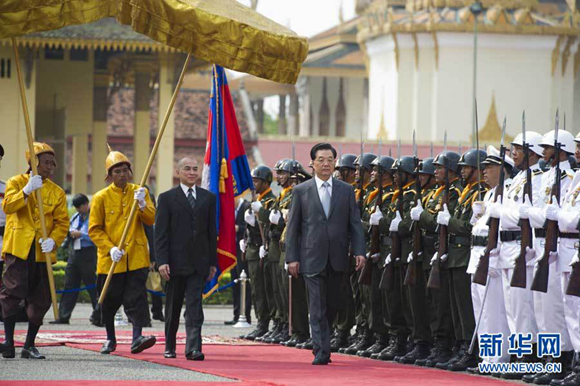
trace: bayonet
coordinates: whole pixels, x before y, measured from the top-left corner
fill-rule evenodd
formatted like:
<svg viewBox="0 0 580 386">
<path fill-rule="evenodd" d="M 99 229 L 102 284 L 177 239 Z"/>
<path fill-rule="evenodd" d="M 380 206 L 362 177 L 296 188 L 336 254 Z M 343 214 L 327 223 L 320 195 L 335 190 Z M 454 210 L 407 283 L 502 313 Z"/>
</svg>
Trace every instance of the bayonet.
<svg viewBox="0 0 580 386">
<path fill-rule="evenodd" d="M 525 124 L 526 126 L 525 109 L 522 114 L 522 140 L 523 138 L 522 144 L 525 144 L 526 142 L 526 131 Z"/>
<path fill-rule="evenodd" d="M 444 134 L 444 138 L 443 143 L 444 147 L 443 151 L 446 152 L 447 150 L 447 131 L 445 130 Z"/>
<path fill-rule="evenodd" d="M 432 158 L 434 153 L 433 148 L 433 141 L 431 141 L 430 148 L 430 157 Z"/>
<path fill-rule="evenodd" d="M 392 149 L 393 148 L 389 147 L 389 157 L 392 157 Z"/>
<path fill-rule="evenodd" d="M 506 124 L 507 117 L 504 117 L 504 120 L 502 126 L 501 138 L 500 145 L 502 147 L 504 147 L 505 140 Z"/>
<path fill-rule="evenodd" d="M 382 141 L 382 137 L 380 137 L 379 140 L 378 148 L 378 152 L 379 162 L 380 160 L 381 155 Z"/>
<path fill-rule="evenodd" d="M 462 145 L 462 141 L 460 139 L 459 144 L 458 151 L 461 156 L 463 153 Z"/>
<path fill-rule="evenodd" d="M 417 156 L 417 148 L 416 137 L 416 133 L 414 129 L 413 134 L 413 153 L 416 158 Z"/>
<path fill-rule="evenodd" d="M 401 141 L 402 140 L 398 139 L 397 148 L 397 159 L 400 159 L 401 157 Z"/>
<path fill-rule="evenodd" d="M 480 157 L 479 138 L 478 113 L 477 104 L 477 100 L 478 99 L 474 98 L 474 102 L 475 126 L 475 130 L 476 150 L 477 173 L 478 187 L 478 200 L 482 200 L 481 193 L 482 195 L 481 182 Z"/>
</svg>

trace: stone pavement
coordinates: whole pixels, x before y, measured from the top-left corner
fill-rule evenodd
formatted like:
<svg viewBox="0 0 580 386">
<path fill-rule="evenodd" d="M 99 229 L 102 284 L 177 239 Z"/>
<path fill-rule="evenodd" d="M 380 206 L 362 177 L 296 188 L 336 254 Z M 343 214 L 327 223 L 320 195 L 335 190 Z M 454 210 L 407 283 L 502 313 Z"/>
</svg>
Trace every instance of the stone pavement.
<svg viewBox="0 0 580 386">
<path fill-rule="evenodd" d="M 0 380 L 142 380 L 173 381 L 212 382 L 232 381 L 230 379 L 148 362 L 113 356 L 104 355 L 84 350 L 71 348 L 64 346 L 40 347 L 39 351 L 48 358 L 43 361 L 36 361 L 32 368 L 30 360 L 20 359 L 18 347 L 16 359 L 0 359 Z M 252 329 L 239 329 L 223 325 L 223 321 L 232 319 L 232 306 L 227 306 L 204 306 L 205 320 L 203 331 L 203 335 L 219 335 L 227 337 L 235 337 L 248 332 Z M 87 304 L 78 304 L 74 311 L 69 325 L 52 325 L 47 322 L 54 320 L 51 309 L 46 315 L 45 322 L 40 331 L 47 330 L 69 330 L 74 331 L 105 330 L 91 325 L 88 320 L 91 312 L 91 307 Z M 151 329 L 145 328 L 144 334 L 151 330 L 164 331 L 164 323 L 157 321 L 153 321 Z M 15 329 L 24 331 L 27 327 L 27 323 L 18 323 Z M 131 325 L 126 326 L 118 326 L 116 330 L 131 330 Z M 184 320 L 182 318 L 179 332 L 185 332 Z M 3 329 L 0 322 L 0 335 L 3 335 Z"/>
</svg>

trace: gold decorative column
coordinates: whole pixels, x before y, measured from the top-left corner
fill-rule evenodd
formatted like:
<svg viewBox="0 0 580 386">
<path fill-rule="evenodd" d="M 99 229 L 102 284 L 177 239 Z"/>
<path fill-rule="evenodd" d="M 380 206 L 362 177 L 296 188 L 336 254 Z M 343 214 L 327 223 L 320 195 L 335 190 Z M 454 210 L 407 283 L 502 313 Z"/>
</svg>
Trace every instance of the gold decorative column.
<svg viewBox="0 0 580 386">
<path fill-rule="evenodd" d="M 108 153 L 107 148 L 107 119 L 108 101 L 107 94 L 108 88 L 106 80 L 98 83 L 96 78 L 93 97 L 93 128 L 91 144 L 92 148 L 91 191 L 93 194 L 105 187 L 105 183 L 104 179 L 106 174 L 105 164 L 105 160 Z"/>
<path fill-rule="evenodd" d="M 87 178 L 88 172 L 88 140 L 89 132 L 81 134 L 77 134 L 73 136 L 72 149 L 72 157 L 73 161 L 72 168 L 72 186 L 71 193 L 76 194 L 80 193 L 87 194 L 88 190 Z"/>
</svg>

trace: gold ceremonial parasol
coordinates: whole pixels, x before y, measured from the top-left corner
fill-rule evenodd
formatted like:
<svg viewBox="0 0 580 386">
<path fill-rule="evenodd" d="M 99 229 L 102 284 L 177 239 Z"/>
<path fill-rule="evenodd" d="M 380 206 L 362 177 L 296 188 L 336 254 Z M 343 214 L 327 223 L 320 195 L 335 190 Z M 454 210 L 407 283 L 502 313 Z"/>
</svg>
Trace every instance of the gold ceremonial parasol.
<svg viewBox="0 0 580 386">
<path fill-rule="evenodd" d="M 278 24 L 234 0 L 3 0 L 0 4 L 0 38 L 12 38 L 24 117 L 30 153 L 33 154 L 33 138 L 17 46 L 16 37 L 31 33 L 58 29 L 66 26 L 93 22 L 106 17 L 111 17 L 158 42 L 188 53 L 186 60 L 139 186 L 145 184 L 183 80 L 191 56 L 237 71 L 244 72 L 281 83 L 295 83 L 308 52 L 308 41 L 289 29 Z M 47 258 L 47 269 L 55 319 L 59 318 L 51 261 Z M 123 247 L 129 229 L 137 211 L 137 202 L 134 201 L 119 244 Z M 40 190 L 36 190 L 43 239 L 48 238 Z M 116 264 L 113 262 L 99 299 L 99 306 L 104 301 Z M 37 174 L 36 163 L 31 161 L 32 173 Z"/>
<path fill-rule="evenodd" d="M 271 20 L 234 0 L 3 0 L 0 5 L 0 38 L 16 37 L 31 33 L 58 29 L 66 26 L 93 22 L 106 17 L 115 17 L 118 22 L 131 26 L 134 30 L 168 46 L 190 53 L 199 59 L 231 69 L 282 83 L 295 83 L 308 51 L 307 38 L 300 37 L 289 29 Z"/>
</svg>

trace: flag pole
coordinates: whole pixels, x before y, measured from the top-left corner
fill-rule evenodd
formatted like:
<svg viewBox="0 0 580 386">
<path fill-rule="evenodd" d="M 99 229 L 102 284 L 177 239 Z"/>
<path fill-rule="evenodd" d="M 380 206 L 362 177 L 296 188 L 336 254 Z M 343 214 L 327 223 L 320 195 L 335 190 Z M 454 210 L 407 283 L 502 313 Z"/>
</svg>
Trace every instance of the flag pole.
<svg viewBox="0 0 580 386">
<path fill-rule="evenodd" d="M 16 39 L 12 37 L 12 44 L 15 57 L 16 66 L 21 99 L 27 137 L 27 141 L 30 157 L 30 165 L 33 175 L 38 175 L 36 156 L 34 150 L 33 138 L 29 114 L 23 79 Z M 59 315 L 58 304 L 56 296 L 55 284 L 52 266 L 52 260 L 49 253 L 44 253 L 52 304 L 55 320 L 59 320 Z M 41 190 L 37 189 L 35 193 L 38 206 L 42 237 L 45 241 L 48 237 L 44 212 Z M 34 221 L 30 207 L 27 205 L 31 220 Z"/>
<path fill-rule="evenodd" d="M 188 53 L 169 105 L 158 133 L 146 167 L 140 183 L 140 187 L 144 186 L 149 176 L 150 170 L 154 161 L 168 121 L 171 114 L 181 87 L 186 70 L 190 60 L 191 54 Z M 137 211 L 137 201 L 134 199 L 129 216 L 124 228 L 121 239 L 118 246 L 122 250 L 129 230 Z M 113 261 L 102 290 L 98 301 L 98 305 L 102 305 L 105 298 L 117 263 Z"/>
</svg>

